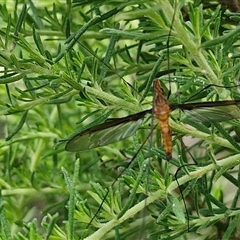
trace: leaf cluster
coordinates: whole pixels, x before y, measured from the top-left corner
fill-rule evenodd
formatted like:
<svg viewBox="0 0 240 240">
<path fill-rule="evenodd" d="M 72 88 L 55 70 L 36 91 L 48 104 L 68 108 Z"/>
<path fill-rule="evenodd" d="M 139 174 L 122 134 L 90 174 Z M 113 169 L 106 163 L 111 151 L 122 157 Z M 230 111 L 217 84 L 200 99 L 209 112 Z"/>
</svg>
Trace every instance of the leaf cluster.
<svg viewBox="0 0 240 240">
<path fill-rule="evenodd" d="M 228 239 L 239 238 L 237 227 L 239 220 L 239 137 L 239 123 L 236 119 L 223 124 L 207 122 L 203 124 L 189 119 L 183 119 L 188 125 L 181 124 L 183 112 L 173 113 L 170 123 L 173 131 L 174 157 L 170 162 L 166 162 L 159 138 L 154 136 L 144 146 L 128 169 L 129 161 L 138 150 L 150 130 L 148 118 L 134 138 L 95 150 L 79 153 L 69 153 L 64 150 L 64 144 L 68 138 L 91 126 L 100 124 L 110 117 L 120 117 L 150 108 L 153 96 L 152 83 L 156 77 L 160 78 L 163 90 L 172 90 L 169 101 L 176 103 L 190 101 L 207 101 L 239 99 L 238 85 L 239 71 L 239 14 L 230 12 L 228 8 L 235 9 L 228 5 L 196 1 L 140 0 L 120 1 L 116 0 L 96 1 L 67 1 L 63 3 L 47 1 L 17 1 L 13 4 L 0 4 L 0 72 L 0 111 L 1 115 L 0 164 L 1 183 L 0 234 L 2 239 L 128 239 L 138 236 L 143 239 L 190 239 L 194 237 L 208 239 Z M 240 118 L 239 107 L 229 106 L 226 114 Z M 196 141 L 185 147 L 182 140 L 186 136 L 196 137 Z M 124 172 L 114 185 L 112 184 L 123 168 Z"/>
</svg>

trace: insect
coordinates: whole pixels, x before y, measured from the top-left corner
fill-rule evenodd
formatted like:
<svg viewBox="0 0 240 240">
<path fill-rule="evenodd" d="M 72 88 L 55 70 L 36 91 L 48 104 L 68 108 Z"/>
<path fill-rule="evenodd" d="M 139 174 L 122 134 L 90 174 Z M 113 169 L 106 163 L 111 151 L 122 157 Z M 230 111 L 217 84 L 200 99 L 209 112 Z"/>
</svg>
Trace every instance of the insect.
<svg viewBox="0 0 240 240">
<path fill-rule="evenodd" d="M 154 114 L 159 123 L 161 130 L 163 140 L 163 144 L 167 160 L 170 160 L 172 157 L 172 151 L 171 130 L 168 121 L 171 112 L 178 108 L 184 111 L 188 111 L 196 109 L 205 109 L 210 113 L 214 111 L 209 108 L 216 107 L 217 110 L 219 106 L 220 107 L 240 104 L 240 100 L 232 100 L 209 102 L 186 103 L 182 104 L 169 104 L 168 100 L 164 97 L 162 89 L 158 79 L 153 80 L 154 90 L 154 105 L 153 109 L 149 109 L 138 113 L 121 118 L 111 120 L 85 130 L 81 132 L 69 139 L 65 147 L 66 150 L 72 152 L 82 151 L 91 149 L 110 144 L 124 139 L 134 134 L 138 129 L 140 127 L 144 117 L 148 114 Z M 219 109 L 217 114 L 224 114 L 222 120 L 226 120 L 235 117 L 228 113 L 224 113 L 223 111 Z M 204 118 L 213 121 L 216 116 L 215 114 L 213 118 L 207 116 Z M 203 119 L 199 119 L 200 121 Z"/>
</svg>

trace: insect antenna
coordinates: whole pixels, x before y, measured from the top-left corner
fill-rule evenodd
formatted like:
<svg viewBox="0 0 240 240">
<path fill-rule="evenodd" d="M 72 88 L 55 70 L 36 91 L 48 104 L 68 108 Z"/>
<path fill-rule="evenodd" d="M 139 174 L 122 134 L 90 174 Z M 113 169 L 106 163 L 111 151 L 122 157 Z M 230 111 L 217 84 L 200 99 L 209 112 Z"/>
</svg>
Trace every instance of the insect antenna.
<svg viewBox="0 0 240 240">
<path fill-rule="evenodd" d="M 177 8 L 176 6 L 176 2 L 174 5 L 174 11 L 171 22 L 170 27 L 169 33 L 168 33 L 166 45 L 167 47 L 167 57 L 168 55 L 167 64 L 167 68 L 170 69 L 170 42 L 171 34 L 173 29 L 173 25 L 175 20 L 176 8 Z M 170 76 L 168 73 L 169 83 L 169 89 L 167 97 L 168 100 L 171 94 L 171 87 Z"/>
<path fill-rule="evenodd" d="M 189 163 L 187 164 L 183 162 L 181 163 L 182 165 L 178 167 L 174 175 L 174 179 L 176 180 L 180 194 L 182 198 L 186 214 L 187 218 L 187 230 L 189 233 L 190 229 L 190 220 L 189 213 L 186 202 L 183 191 L 180 184 L 178 180 L 178 174 L 180 174 L 182 169 L 184 169 L 184 173 L 187 174 L 189 174 L 189 171 L 187 167 L 192 166 L 197 166 L 197 163 L 191 152 L 189 150 L 181 138 L 180 140 L 179 138 L 181 146 L 186 150 L 189 156 L 190 156 L 194 163 Z M 181 155 L 182 157 L 182 154 Z M 181 161 L 181 158 L 180 159 Z"/>
</svg>

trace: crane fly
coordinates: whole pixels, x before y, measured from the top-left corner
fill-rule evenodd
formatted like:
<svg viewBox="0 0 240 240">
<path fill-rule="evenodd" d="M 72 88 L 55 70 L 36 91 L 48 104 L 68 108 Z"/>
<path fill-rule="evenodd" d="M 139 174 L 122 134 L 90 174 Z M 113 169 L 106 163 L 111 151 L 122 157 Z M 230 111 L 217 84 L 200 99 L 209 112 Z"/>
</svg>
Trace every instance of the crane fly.
<svg viewBox="0 0 240 240">
<path fill-rule="evenodd" d="M 169 125 L 169 121 L 170 113 L 176 109 L 179 109 L 183 111 L 188 111 L 196 109 L 206 109 L 210 113 L 211 110 L 208 108 L 235 105 L 240 105 L 240 100 L 232 100 L 209 102 L 186 103 L 180 104 L 170 104 L 164 95 L 160 84 L 158 79 L 153 80 L 154 94 L 153 108 L 146 110 L 124 117 L 110 120 L 96 126 L 87 129 L 77 134 L 69 139 L 65 147 L 66 151 L 74 152 L 87 150 L 107 145 L 121 140 L 131 136 L 138 130 L 143 121 L 143 118 L 148 114 L 154 114 L 157 120 L 160 127 L 163 140 L 163 145 L 167 160 L 170 160 L 172 157 L 172 148 L 171 129 Z M 223 114 L 223 118 L 221 119 L 215 119 L 210 116 L 205 116 L 204 118 L 210 121 L 218 120 L 222 121 L 234 118 L 231 114 L 225 112 L 224 115 L 222 110 L 218 110 L 218 114 Z"/>
</svg>

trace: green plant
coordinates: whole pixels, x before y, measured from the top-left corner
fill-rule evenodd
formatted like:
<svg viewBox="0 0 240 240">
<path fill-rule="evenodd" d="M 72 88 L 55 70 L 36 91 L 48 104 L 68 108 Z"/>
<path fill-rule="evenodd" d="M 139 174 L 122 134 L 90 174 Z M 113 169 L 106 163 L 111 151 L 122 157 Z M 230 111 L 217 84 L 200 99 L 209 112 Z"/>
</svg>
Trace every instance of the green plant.
<svg viewBox="0 0 240 240">
<path fill-rule="evenodd" d="M 131 239 L 135 237 L 147 239 L 172 239 L 181 238 L 190 239 L 194 237 L 209 239 L 238 237 L 237 228 L 240 213 L 238 208 L 239 150 L 237 135 L 231 134 L 240 127 L 236 119 L 223 124 L 215 123 L 203 125 L 185 118 L 181 112 L 174 112 L 170 123 L 174 133 L 174 156 L 170 163 L 166 161 L 158 136 L 154 136 L 142 147 L 142 143 L 149 133 L 149 118 L 144 120 L 142 127 L 133 138 L 126 139 L 113 145 L 81 153 L 69 153 L 64 150 L 64 145 L 69 138 L 82 130 L 105 121 L 109 117 L 119 117 L 150 108 L 153 95 L 152 82 L 155 77 L 160 77 L 162 86 L 165 90 L 170 85 L 172 90 L 176 89 L 176 93 L 170 96 L 170 102 L 183 102 L 187 100 L 208 101 L 240 98 L 237 88 L 222 88 L 215 85 L 234 86 L 239 76 L 239 53 L 238 38 L 240 31 L 238 14 L 224 12 L 224 7 L 204 8 L 197 0 L 187 4 L 183 1 L 129 1 L 125 3 L 117 1 L 67 1 L 63 4 L 44 2 L 45 6 L 29 1 L 27 5 L 16 1 L 14 6 L 0 5 L 1 28 L 0 33 L 0 62 L 2 74 L 0 78 L 2 129 L 1 150 L 1 239 L 8 239 L 114 239 Z M 222 119 L 239 118 L 239 107 L 230 105 Z M 136 152 L 142 148 L 134 161 L 113 186 L 109 187 Z M 196 142 L 186 149 L 180 141 L 186 135 L 199 138 Z M 92 219 L 105 196 L 105 201 L 96 216 Z M 183 204 L 182 195 L 186 202 L 186 210 Z M 209 84 L 213 86 L 200 91 Z M 205 113 L 200 113 L 199 117 L 205 117 Z M 182 194 L 177 191 L 180 185 Z M 229 192 L 229 185 L 234 188 Z"/>
</svg>

